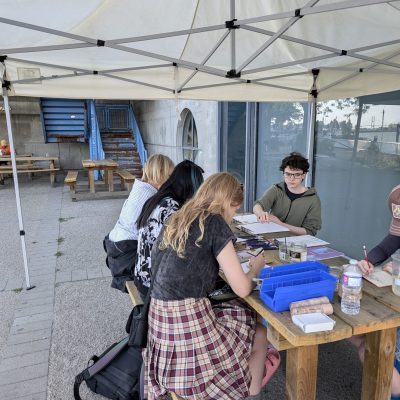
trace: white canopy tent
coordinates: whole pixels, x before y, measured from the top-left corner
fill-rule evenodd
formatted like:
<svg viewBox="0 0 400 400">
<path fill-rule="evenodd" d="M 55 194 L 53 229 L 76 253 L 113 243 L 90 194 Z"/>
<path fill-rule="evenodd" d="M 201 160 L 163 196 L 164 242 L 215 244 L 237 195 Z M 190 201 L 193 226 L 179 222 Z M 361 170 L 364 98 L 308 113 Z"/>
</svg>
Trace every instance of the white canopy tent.
<svg viewBox="0 0 400 400">
<path fill-rule="evenodd" d="M 118 0 L 54 1 L 46 0 L 28 1 L 0 0 L 0 66 L 10 142 L 12 147 L 12 135 L 8 104 L 8 95 L 42 97 L 121 99 L 180 99 L 258 101 L 310 101 L 352 97 L 400 89 L 400 1 L 368 0 L 337 1 L 333 0 L 179 0 Z M 13 158 L 14 176 L 22 241 L 23 225 L 19 204 L 18 182 Z M 24 255 L 28 287 L 30 286 L 26 259 Z"/>
</svg>

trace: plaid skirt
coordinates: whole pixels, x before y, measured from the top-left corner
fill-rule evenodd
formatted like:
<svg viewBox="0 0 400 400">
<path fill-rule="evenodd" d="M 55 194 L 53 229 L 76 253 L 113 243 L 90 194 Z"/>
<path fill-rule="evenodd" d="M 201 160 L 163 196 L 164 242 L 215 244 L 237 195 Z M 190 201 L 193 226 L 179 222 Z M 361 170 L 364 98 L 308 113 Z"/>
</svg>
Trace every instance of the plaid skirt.
<svg viewBox="0 0 400 400">
<path fill-rule="evenodd" d="M 145 387 L 149 400 L 162 399 L 168 390 L 184 398 L 207 400 L 238 400 L 248 396 L 251 376 L 248 366 L 255 331 L 256 315 L 240 299 L 212 306 L 207 298 L 197 299 L 190 298 L 177 301 L 165 301 L 152 299 L 149 311 L 149 330 L 147 347 L 144 351 L 144 356 L 146 372 Z"/>
</svg>

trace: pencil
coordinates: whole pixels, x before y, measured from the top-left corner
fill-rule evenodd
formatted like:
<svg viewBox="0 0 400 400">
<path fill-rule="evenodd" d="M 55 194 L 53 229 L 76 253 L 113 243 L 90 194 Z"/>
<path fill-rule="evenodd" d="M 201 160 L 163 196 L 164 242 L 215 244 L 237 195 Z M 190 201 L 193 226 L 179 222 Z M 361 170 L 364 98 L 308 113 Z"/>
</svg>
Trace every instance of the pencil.
<svg viewBox="0 0 400 400">
<path fill-rule="evenodd" d="M 256 257 L 261 254 L 264 250 L 263 248 L 253 257 Z"/>
<path fill-rule="evenodd" d="M 369 263 L 369 261 L 368 260 L 366 247 L 367 246 L 363 245 L 364 256 L 365 256 L 364 258 L 366 262 L 367 260 L 368 265 Z"/>
</svg>

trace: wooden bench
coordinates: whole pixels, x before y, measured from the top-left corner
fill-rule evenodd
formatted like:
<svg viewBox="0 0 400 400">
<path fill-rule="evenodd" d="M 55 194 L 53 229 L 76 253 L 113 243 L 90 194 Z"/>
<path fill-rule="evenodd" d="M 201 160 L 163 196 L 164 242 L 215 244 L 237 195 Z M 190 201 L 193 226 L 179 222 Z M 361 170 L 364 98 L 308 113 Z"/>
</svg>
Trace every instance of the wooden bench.
<svg viewBox="0 0 400 400">
<path fill-rule="evenodd" d="M 120 177 L 121 181 L 121 186 L 125 189 L 126 189 L 130 192 L 132 188 L 133 184 L 135 180 L 135 176 L 126 170 L 122 169 L 119 169 L 115 171 L 118 176 Z"/>
<path fill-rule="evenodd" d="M 78 171 L 68 171 L 67 175 L 64 181 L 64 183 L 70 187 L 70 191 L 72 199 L 74 200 L 74 196 L 76 193 L 76 188 L 78 173 Z"/>
<path fill-rule="evenodd" d="M 51 168 L 36 166 L 30 164 L 26 164 L 20 165 L 21 164 L 17 165 L 17 172 L 18 174 L 23 173 L 27 173 L 29 177 L 30 178 L 31 178 L 33 173 L 46 172 L 50 172 L 50 181 L 53 187 L 55 183 L 55 172 L 60 170 L 60 168 Z M 12 174 L 13 172 L 12 167 L 8 165 L 6 166 L 0 166 L 0 181 L 4 181 L 4 174 Z"/>
<path fill-rule="evenodd" d="M 133 305 L 134 306 L 143 304 L 143 302 L 141 297 L 133 281 L 127 281 L 126 283 L 126 287 L 131 300 Z M 172 400 L 182 400 L 182 398 L 178 396 L 174 393 L 169 392 L 169 396 L 170 396 Z"/>
</svg>

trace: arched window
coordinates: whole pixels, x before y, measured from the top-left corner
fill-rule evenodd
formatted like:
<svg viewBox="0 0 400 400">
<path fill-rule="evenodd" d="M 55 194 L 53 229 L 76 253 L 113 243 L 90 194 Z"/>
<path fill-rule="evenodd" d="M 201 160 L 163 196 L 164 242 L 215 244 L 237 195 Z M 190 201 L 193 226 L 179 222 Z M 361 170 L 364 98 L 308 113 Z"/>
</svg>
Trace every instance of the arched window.
<svg viewBox="0 0 400 400">
<path fill-rule="evenodd" d="M 190 160 L 195 162 L 196 160 L 199 149 L 198 148 L 198 138 L 196 124 L 194 119 L 192 113 L 188 110 L 185 116 L 182 132 L 182 144 L 183 158 Z"/>
</svg>

